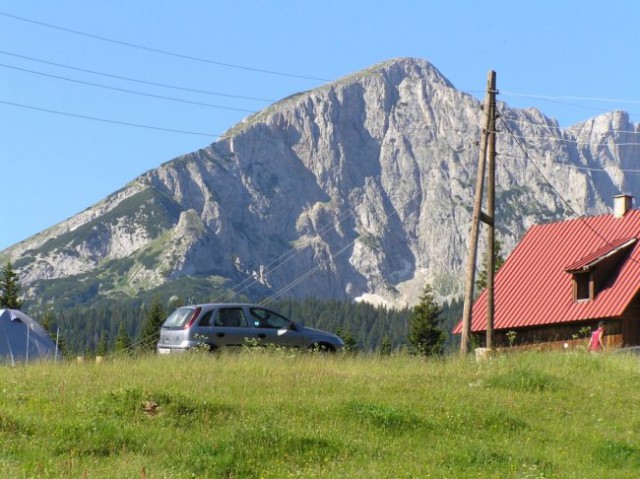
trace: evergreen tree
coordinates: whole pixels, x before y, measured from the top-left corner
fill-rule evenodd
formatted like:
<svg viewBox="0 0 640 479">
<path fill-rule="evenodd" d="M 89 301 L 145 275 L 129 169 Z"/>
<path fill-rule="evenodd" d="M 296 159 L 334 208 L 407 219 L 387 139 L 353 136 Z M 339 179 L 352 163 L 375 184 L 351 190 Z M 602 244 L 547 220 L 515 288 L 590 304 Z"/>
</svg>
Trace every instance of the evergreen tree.
<svg viewBox="0 0 640 479">
<path fill-rule="evenodd" d="M 120 323 L 116 338 L 114 351 L 118 354 L 129 354 L 131 346 L 131 340 L 124 323 Z"/>
<path fill-rule="evenodd" d="M 147 350 L 154 350 L 160 338 L 160 329 L 167 316 L 166 312 L 159 298 L 160 297 L 154 297 L 149 310 L 146 315 L 145 321 L 143 325 L 139 341 L 140 349 Z"/>
<path fill-rule="evenodd" d="M 390 356 L 392 352 L 392 347 L 390 339 L 385 335 L 383 338 L 380 348 L 380 355 L 385 356 Z"/>
<path fill-rule="evenodd" d="M 18 297 L 20 288 L 19 285 L 19 278 L 17 273 L 13 270 L 13 266 L 9 260 L 6 265 L 0 271 L 0 308 L 5 308 L 19 310 L 22 306 L 23 302 Z"/>
<path fill-rule="evenodd" d="M 358 347 L 357 342 L 354 336 L 349 331 L 345 330 L 338 329 L 336 333 L 339 337 L 341 337 L 344 343 L 344 352 L 349 353 L 355 353 L 358 351 Z"/>
<path fill-rule="evenodd" d="M 459 351 L 460 347 L 460 335 L 453 335 L 452 332 L 456 325 L 461 320 L 463 307 L 463 298 L 458 298 L 442 305 L 443 312 L 440 318 L 439 327 L 445 332 L 444 351 Z"/>
<path fill-rule="evenodd" d="M 106 356 L 106 355 L 108 351 L 108 340 L 106 331 L 103 331 L 100 336 L 96 350 L 96 355 L 99 356 Z"/>
<path fill-rule="evenodd" d="M 47 309 L 43 315 L 41 320 L 39 321 L 43 328 L 53 340 L 55 342 L 56 331 L 55 330 L 55 313 L 51 309 Z"/>
<path fill-rule="evenodd" d="M 408 340 L 415 353 L 420 355 L 427 356 L 438 355 L 442 353 L 444 340 L 444 334 L 440 327 L 440 317 L 442 313 L 442 309 L 437 305 L 433 295 L 432 289 L 429 285 L 425 285 L 419 304 L 414 307 L 409 323 L 409 333 Z"/>
<path fill-rule="evenodd" d="M 68 356 L 68 349 L 64 337 L 60 333 L 57 319 L 55 314 L 52 309 L 47 309 L 40 320 L 42 326 L 57 347 L 58 349 L 58 359 L 60 359 Z"/>
</svg>

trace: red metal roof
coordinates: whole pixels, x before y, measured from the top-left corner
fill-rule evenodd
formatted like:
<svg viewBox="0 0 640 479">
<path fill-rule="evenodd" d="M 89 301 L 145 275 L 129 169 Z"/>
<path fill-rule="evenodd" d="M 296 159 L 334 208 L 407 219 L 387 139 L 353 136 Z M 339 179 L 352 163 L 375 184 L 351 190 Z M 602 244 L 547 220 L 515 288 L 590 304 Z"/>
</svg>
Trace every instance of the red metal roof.
<svg viewBox="0 0 640 479">
<path fill-rule="evenodd" d="M 593 300 L 576 302 L 573 298 L 572 276 L 567 270 L 576 266 L 586 266 L 613 251 L 618 250 L 633 238 L 640 238 L 640 210 L 630 210 L 621 218 L 616 218 L 612 215 L 604 215 L 533 226 L 514 250 L 496 275 L 494 286 L 495 309 L 494 318 L 494 329 L 500 330 L 620 316 L 640 289 L 640 241 L 628 246 L 631 251 L 610 284 L 599 292 Z M 486 331 L 486 291 L 473 304 L 471 330 L 475 332 Z M 461 331 L 461 323 L 452 331 L 458 335 Z"/>
</svg>

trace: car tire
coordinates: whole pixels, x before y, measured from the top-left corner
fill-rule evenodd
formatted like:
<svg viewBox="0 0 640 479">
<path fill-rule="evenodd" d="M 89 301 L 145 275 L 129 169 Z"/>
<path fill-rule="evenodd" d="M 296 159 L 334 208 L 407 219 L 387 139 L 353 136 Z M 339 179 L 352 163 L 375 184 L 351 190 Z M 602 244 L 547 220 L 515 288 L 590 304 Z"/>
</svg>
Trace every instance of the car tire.
<svg viewBox="0 0 640 479">
<path fill-rule="evenodd" d="M 335 353 L 336 349 L 331 345 L 326 343 L 314 343 L 308 347 L 309 351 L 315 352 L 326 353 Z"/>
</svg>

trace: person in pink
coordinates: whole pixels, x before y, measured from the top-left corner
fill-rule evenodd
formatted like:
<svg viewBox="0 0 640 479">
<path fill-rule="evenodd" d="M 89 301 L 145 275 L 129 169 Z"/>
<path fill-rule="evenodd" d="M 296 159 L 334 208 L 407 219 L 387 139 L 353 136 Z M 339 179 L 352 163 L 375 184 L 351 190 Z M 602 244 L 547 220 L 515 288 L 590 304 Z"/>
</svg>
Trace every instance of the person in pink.
<svg viewBox="0 0 640 479">
<path fill-rule="evenodd" d="M 592 332 L 587 349 L 590 352 L 597 352 L 605 350 L 605 346 L 603 340 L 605 330 L 604 328 L 604 324 L 601 320 L 598 324 L 598 328 Z"/>
</svg>

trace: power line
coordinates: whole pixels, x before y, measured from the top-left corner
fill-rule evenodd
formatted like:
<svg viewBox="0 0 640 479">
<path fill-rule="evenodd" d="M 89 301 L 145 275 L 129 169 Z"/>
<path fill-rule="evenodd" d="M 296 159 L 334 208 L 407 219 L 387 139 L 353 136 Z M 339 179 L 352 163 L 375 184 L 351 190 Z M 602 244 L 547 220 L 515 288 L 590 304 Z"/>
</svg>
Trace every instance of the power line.
<svg viewBox="0 0 640 479">
<path fill-rule="evenodd" d="M 518 139 L 514 137 L 514 139 L 524 153 L 525 157 L 538 172 L 548 186 L 553 190 L 556 195 L 578 219 L 583 224 L 608 246 L 612 246 L 612 243 L 608 240 L 594 227 L 588 222 L 586 220 L 584 216 L 577 213 L 569 203 L 547 178 L 542 171 L 531 158 Z M 630 255 L 629 260 L 636 265 L 640 266 L 640 262 L 631 256 Z M 505 121 L 502 118 L 501 120 L 505 128 L 511 133 L 511 131 Z"/>
<path fill-rule="evenodd" d="M 562 167 L 571 168 L 577 170 L 586 171 L 609 174 L 610 170 L 602 167 L 597 167 L 583 166 L 570 163 L 560 162 L 562 163 L 554 163 L 555 166 Z M 615 172 L 632 173 L 630 174 L 640 173 L 640 169 L 624 168 L 612 168 Z M 506 153 L 497 153 L 498 157 L 504 158 L 519 159 L 520 157 Z"/>
<path fill-rule="evenodd" d="M 583 215 L 578 214 L 570 204 L 550 181 L 542 171 L 532 159 L 518 138 L 513 133 L 503 118 L 499 118 L 506 130 L 510 133 L 524 154 L 525 158 L 537 171 L 547 185 L 553 190 L 556 195 L 565 206 L 597 236 L 607 245 L 611 244 L 604 236 L 586 221 Z"/>
<path fill-rule="evenodd" d="M 301 252 L 301 250 L 291 248 L 281 255 L 275 260 L 268 264 L 265 268 L 265 276 L 270 276 L 277 270 L 286 264 Z M 247 278 L 217 299 L 213 302 L 219 302 L 237 296 L 257 283 L 259 281 L 254 277 L 252 276 Z M 353 209 L 351 207 L 338 216 L 338 224 L 341 224 L 345 219 L 353 214 Z M 320 235 L 329 231 L 336 224 L 328 222 L 325 226 L 317 230 L 316 234 Z"/>
<path fill-rule="evenodd" d="M 0 104 L 43 112 L 94 121 L 133 127 L 162 131 L 208 137 L 220 137 L 222 135 L 166 128 L 136 123 L 127 122 L 96 117 L 66 112 L 23 104 L 2 100 L 0 100 Z"/>
<path fill-rule="evenodd" d="M 323 260 L 313 268 L 303 274 L 287 285 L 286 285 L 261 302 L 262 305 L 266 305 L 284 294 L 303 282 L 317 271 L 326 266 L 326 261 Z M 388 219 L 398 215 L 400 210 L 409 203 L 415 200 L 422 192 L 418 191 L 398 207 L 394 207 L 390 214 L 389 212 Z M 333 256 L 335 258 L 343 254 L 351 248 L 359 238 L 358 236 L 337 251 Z M 348 208 L 347 212 L 351 213 L 354 208 Z M 329 227 L 333 225 L 329 224 L 326 226 Z"/>
<path fill-rule="evenodd" d="M 562 143 L 567 143 L 574 144 L 578 146 L 608 146 L 611 144 L 607 142 L 598 142 L 582 141 L 578 139 L 552 137 L 538 136 L 540 137 L 532 136 L 516 135 L 514 132 L 507 136 L 509 136 L 523 140 L 528 142 L 539 141 L 554 141 Z M 635 142 L 617 143 L 617 142 L 613 145 L 617 147 L 632 146 L 640 146 L 640 142 Z M 502 133 L 496 132 L 500 135 Z"/>
<path fill-rule="evenodd" d="M 101 72 L 59 63 L 49 61 L 27 56 L 6 51 L 0 50 L 1 54 L 7 55 L 28 60 L 58 67 L 91 74 L 148 85 L 166 88 L 195 93 L 239 99 L 264 102 L 269 103 L 275 102 L 275 100 L 239 95 L 230 94 L 190 88 L 167 84 L 143 80 Z"/>
<path fill-rule="evenodd" d="M 80 80 L 45 73 L 0 63 L 0 67 L 11 69 L 28 73 L 96 87 L 116 91 L 159 99 L 178 102 L 200 106 L 249 113 L 255 113 L 255 110 L 250 110 L 212 104 L 153 94 L 131 90 Z M 543 136 L 534 136 L 516 135 L 512 131 L 510 136 L 530 142 L 535 141 L 552 141 L 575 144 L 579 146 L 609 146 L 609 142 L 600 142 L 582 141 L 578 138 L 574 139 L 565 137 Z M 131 126 L 144 127 L 144 125 L 135 124 L 119 121 L 103 119 L 51 110 L 44 108 L 32 106 L 22 105 L 10 102 L 4 102 L 4 103 L 47 112 L 52 113 L 56 113 L 83 118 L 122 124 Z M 522 119 L 509 117 L 508 120 L 517 123 L 524 123 L 553 129 L 562 130 L 561 127 L 547 124 L 532 122 Z M 626 134 L 640 134 L 640 132 L 625 130 L 609 130 L 613 133 Z M 626 143 L 615 143 L 615 146 L 640 146 L 639 142 L 628 142 Z M 389 145 L 381 145 L 381 149 L 383 148 Z M 171 131 L 182 132 L 179 130 L 167 130 Z M 206 136 L 212 135 L 204 134 Z"/>
<path fill-rule="evenodd" d="M 105 89 L 159 99 L 201 106 L 212 108 L 249 113 L 255 113 L 255 111 L 251 110 L 212 104 L 181 99 L 173 97 L 142 92 L 90 82 L 88 81 L 72 79 L 71 78 L 45 73 L 13 66 L 0 63 L 0 67 L 11 69 L 28 73 L 75 83 L 92 86 Z"/>
<path fill-rule="evenodd" d="M 563 127 L 556 125 L 531 121 L 523 118 L 516 118 L 511 116 L 507 116 L 505 111 L 501 112 L 502 117 L 514 123 L 523 124 L 547 128 L 548 129 L 555 130 L 564 131 L 575 128 L 576 124 L 570 127 Z M 640 134 L 640 131 L 630 130 L 623 130 L 613 129 L 608 131 L 615 133 L 628 134 Z M 582 125 L 586 124 L 593 119 L 589 119 L 584 122 L 578 124 Z"/>
<path fill-rule="evenodd" d="M 23 104 L 6 100 L 0 100 L 0 104 L 4 104 L 8 105 L 32 110 L 78 118 L 136 127 L 144 128 L 211 137 L 223 137 L 224 135 L 164 128 L 141 124 L 103 118 L 61 111 L 43 107 Z M 460 148 L 454 148 L 449 142 L 458 142 L 462 139 L 464 139 L 464 135 L 468 135 L 468 131 L 450 129 L 449 132 L 461 135 L 460 137 L 448 135 L 438 135 L 434 141 L 424 146 L 428 148 L 451 151 L 457 154 L 469 149 L 469 146 L 463 146 Z M 397 148 L 396 144 L 386 143 L 383 137 L 379 146 L 380 151 Z M 165 99 L 171 99 L 171 97 L 164 97 L 153 95 L 148 95 L 144 93 L 125 90 L 126 92 Z M 412 134 L 425 130 L 422 127 L 411 130 L 402 130 L 407 134 Z M 201 104 L 197 102 L 186 102 L 202 106 L 208 106 L 213 107 L 216 105 L 205 104 Z M 67 79 L 64 77 L 59 77 L 42 73 L 45 76 L 52 76 L 58 79 Z M 256 113 L 250 110 L 237 110 L 249 113 Z M 13 67 L 8 67 L 23 71 L 24 69 Z M 119 89 L 106 86 L 105 88 L 119 90 Z M 93 86 L 102 86 L 98 84 L 90 84 Z M 76 82 L 76 80 L 68 79 L 69 81 Z M 0 67 L 6 66 L 0 63 Z M 78 81 L 82 84 L 87 82 Z M 182 101 L 179 99 L 173 99 L 177 101 Z M 39 71 L 34 73 L 41 74 Z M 221 106 L 218 108 L 227 108 Z"/>
<path fill-rule="evenodd" d="M 541 123 L 524 119 L 525 118 L 517 118 L 509 116 L 506 116 L 506 112 L 502 111 L 500 115 L 507 120 L 511 121 L 513 123 L 522 123 L 528 125 L 542 127 L 553 130 L 559 130 L 561 131 L 566 129 L 568 127 L 562 127 L 558 125 L 553 125 L 545 123 Z"/>
<path fill-rule="evenodd" d="M 586 105 L 582 104 L 570 103 L 561 101 L 553 100 L 541 100 L 548 103 L 552 103 L 556 105 L 560 105 L 566 107 L 572 107 L 570 108 L 585 110 L 599 114 L 605 114 L 611 111 L 610 109 L 600 108 L 593 106 Z M 568 128 L 567 126 L 562 128 Z"/>
<path fill-rule="evenodd" d="M 603 142 L 587 141 L 581 140 L 582 137 L 589 136 L 588 132 L 579 132 L 573 139 L 569 136 L 527 136 L 523 134 L 518 135 L 509 129 L 510 135 L 514 138 L 518 138 L 528 142 L 539 141 L 553 141 L 563 143 L 570 143 L 579 146 L 610 146 L 609 141 Z M 505 125 L 505 119 L 517 124 L 521 122 L 554 130 L 564 130 L 556 126 L 538 123 L 506 116 L 502 111 L 500 117 Z M 625 130 L 617 130 L 613 129 L 606 132 L 614 134 L 640 134 L 640 132 Z M 626 143 L 615 142 L 613 146 L 640 146 L 639 142 L 624 142 Z M 558 134 L 569 135 L 567 131 L 558 131 Z"/>
<path fill-rule="evenodd" d="M 558 96 L 535 94 L 519 93 L 500 90 L 501 94 L 509 96 L 527 98 L 550 100 L 588 101 L 615 103 L 640 104 L 640 100 L 617 99 L 613 98 L 599 97 L 579 96 L 557 95 Z"/>
<path fill-rule="evenodd" d="M 608 172 L 605 168 L 597 168 L 575 165 L 571 164 L 567 164 L 563 166 L 567 166 L 578 170 L 590 171 L 599 172 L 609 173 Z M 620 169 L 616 169 L 616 171 L 620 171 L 626 173 L 640 173 L 640 169 L 634 169 L 618 168 Z"/>
<path fill-rule="evenodd" d="M 214 65 L 259 73 L 323 82 L 331 81 L 323 78 L 300 75 L 283 72 L 227 63 L 170 51 L 114 39 L 94 34 L 80 31 L 47 23 L 26 18 L 0 11 L 0 15 L 9 18 L 69 33 L 128 47 L 146 51 L 170 56 Z"/>
<path fill-rule="evenodd" d="M 322 260 L 319 264 L 304 273 L 300 276 L 277 291 L 261 302 L 262 305 L 266 305 L 284 294 L 303 282 L 312 275 L 326 265 L 326 261 Z M 267 277 L 301 253 L 302 250 L 291 248 L 265 267 Z M 244 280 L 214 300 L 214 302 L 224 301 L 236 296 L 245 291 L 259 281 L 253 276 Z M 421 192 L 418 191 L 398 207 L 394 207 L 388 218 L 398 215 L 400 210 L 409 203 L 415 200 Z M 334 259 L 350 249 L 358 239 L 358 236 L 344 246 L 333 255 Z M 354 215 L 354 208 L 352 207 L 347 209 L 338 216 L 338 225 L 350 216 Z M 335 222 L 327 222 L 324 226 L 317 230 L 317 234 L 321 235 L 336 226 Z M 274 266 L 272 270 L 270 266 Z"/>
</svg>

